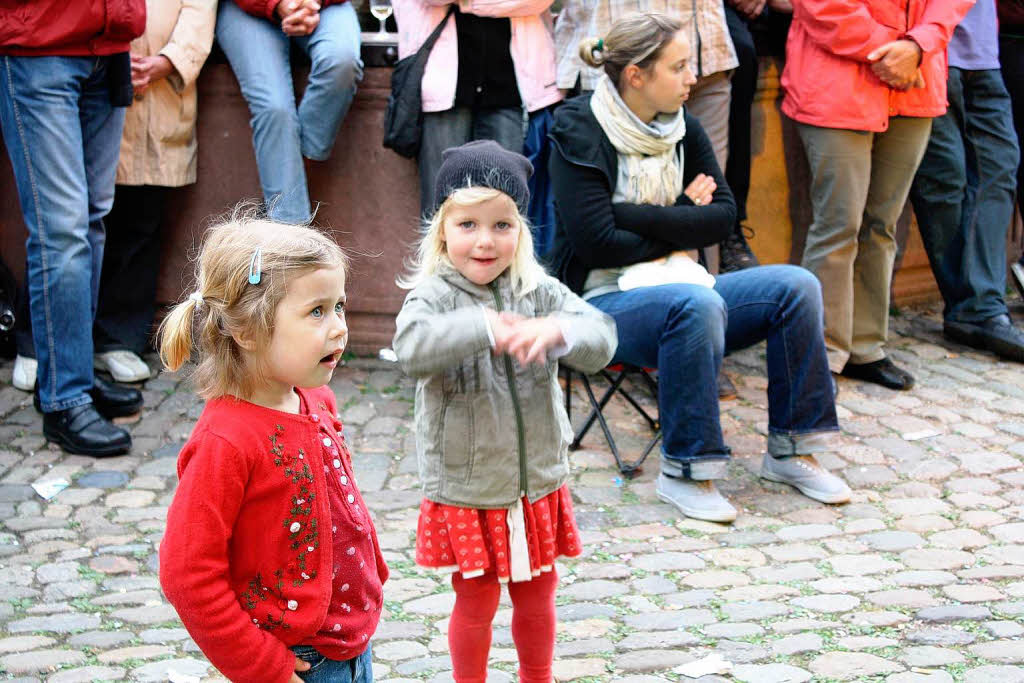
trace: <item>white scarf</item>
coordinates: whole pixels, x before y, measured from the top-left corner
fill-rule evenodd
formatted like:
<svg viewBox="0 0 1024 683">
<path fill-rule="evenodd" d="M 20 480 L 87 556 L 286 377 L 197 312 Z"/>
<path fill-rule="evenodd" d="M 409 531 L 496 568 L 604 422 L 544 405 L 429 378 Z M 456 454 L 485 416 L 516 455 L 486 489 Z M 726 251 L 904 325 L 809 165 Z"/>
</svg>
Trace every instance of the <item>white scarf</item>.
<svg viewBox="0 0 1024 683">
<path fill-rule="evenodd" d="M 685 122 L 682 108 L 664 126 L 665 132 L 659 135 L 659 131 L 639 120 L 622 99 L 608 76 L 604 74 L 597 84 L 590 102 L 592 110 L 600 126 L 618 153 L 627 160 L 629 186 L 623 189 L 627 202 L 665 206 L 673 205 L 682 190 L 684 156 L 676 154 L 677 143 L 685 136 Z"/>
</svg>

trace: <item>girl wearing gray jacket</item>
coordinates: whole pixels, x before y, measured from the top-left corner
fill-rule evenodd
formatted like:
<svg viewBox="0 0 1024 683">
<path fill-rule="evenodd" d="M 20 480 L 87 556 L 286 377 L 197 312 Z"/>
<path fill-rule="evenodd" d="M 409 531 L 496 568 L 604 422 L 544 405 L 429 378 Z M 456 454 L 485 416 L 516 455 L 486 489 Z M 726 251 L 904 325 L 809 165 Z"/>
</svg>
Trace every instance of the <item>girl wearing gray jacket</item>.
<svg viewBox="0 0 1024 683">
<path fill-rule="evenodd" d="M 398 317 L 394 349 L 404 370 L 417 379 L 415 418 L 419 472 L 425 495 L 418 520 L 416 564 L 450 572 L 456 597 L 448 635 L 456 682 L 485 681 L 492 626 L 503 582 L 508 585 L 513 606 L 512 633 L 518 653 L 520 681 L 550 683 L 555 637 L 555 558 L 580 554 L 581 547 L 567 484 L 569 469 L 567 451 L 572 434 L 557 378 L 558 361 L 589 374 L 608 364 L 616 346 L 615 323 L 544 272 L 534 257 L 530 231 L 523 217 L 528 201 L 527 180 L 533 168 L 526 159 L 490 141 L 478 141 L 445 151 L 435 186 L 433 213 L 409 274 L 398 283 L 411 290 Z"/>
</svg>

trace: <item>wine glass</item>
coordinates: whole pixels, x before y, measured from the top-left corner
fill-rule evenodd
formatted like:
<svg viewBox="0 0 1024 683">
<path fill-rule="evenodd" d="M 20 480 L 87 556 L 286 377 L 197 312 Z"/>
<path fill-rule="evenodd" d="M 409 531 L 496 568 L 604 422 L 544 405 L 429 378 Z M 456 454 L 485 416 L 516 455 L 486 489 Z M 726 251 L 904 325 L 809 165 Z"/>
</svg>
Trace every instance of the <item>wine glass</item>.
<svg viewBox="0 0 1024 683">
<path fill-rule="evenodd" d="M 393 10 L 391 0 L 370 0 L 370 11 L 372 15 L 378 19 L 380 28 L 378 34 L 382 36 L 386 33 L 385 23 L 388 17 L 392 16 Z"/>
</svg>

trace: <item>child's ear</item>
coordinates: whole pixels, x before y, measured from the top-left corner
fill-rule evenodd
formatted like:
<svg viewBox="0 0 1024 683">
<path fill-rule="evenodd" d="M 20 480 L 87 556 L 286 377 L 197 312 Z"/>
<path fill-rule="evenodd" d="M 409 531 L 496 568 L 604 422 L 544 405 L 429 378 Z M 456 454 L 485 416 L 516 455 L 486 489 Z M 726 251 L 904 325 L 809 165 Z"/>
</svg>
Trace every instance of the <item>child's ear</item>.
<svg viewBox="0 0 1024 683">
<path fill-rule="evenodd" d="M 256 341 L 244 333 L 232 334 L 232 336 L 235 343 L 244 351 L 252 353 L 257 349 Z"/>
</svg>

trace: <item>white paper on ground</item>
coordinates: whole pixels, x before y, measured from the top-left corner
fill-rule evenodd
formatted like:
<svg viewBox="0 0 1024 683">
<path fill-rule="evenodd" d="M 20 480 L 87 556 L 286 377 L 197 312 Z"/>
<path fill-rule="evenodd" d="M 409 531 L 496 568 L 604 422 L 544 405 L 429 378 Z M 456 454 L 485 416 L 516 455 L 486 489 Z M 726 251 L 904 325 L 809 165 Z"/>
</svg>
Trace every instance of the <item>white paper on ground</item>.
<svg viewBox="0 0 1024 683">
<path fill-rule="evenodd" d="M 61 478 L 56 479 L 42 480 L 36 482 L 31 485 L 40 497 L 46 500 L 50 500 L 61 491 L 68 487 L 70 483 L 67 479 Z"/>
<path fill-rule="evenodd" d="M 701 659 L 678 666 L 673 669 L 673 672 L 680 674 L 689 678 L 699 678 L 706 675 L 729 673 L 734 665 L 730 662 L 725 660 L 716 652 Z"/>
<path fill-rule="evenodd" d="M 904 440 L 911 441 L 919 440 L 941 435 L 943 433 L 934 429 L 924 429 L 918 431 L 906 432 L 901 435 Z"/>
</svg>

